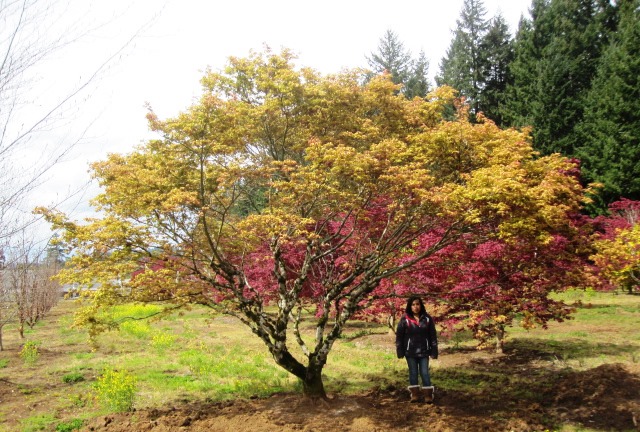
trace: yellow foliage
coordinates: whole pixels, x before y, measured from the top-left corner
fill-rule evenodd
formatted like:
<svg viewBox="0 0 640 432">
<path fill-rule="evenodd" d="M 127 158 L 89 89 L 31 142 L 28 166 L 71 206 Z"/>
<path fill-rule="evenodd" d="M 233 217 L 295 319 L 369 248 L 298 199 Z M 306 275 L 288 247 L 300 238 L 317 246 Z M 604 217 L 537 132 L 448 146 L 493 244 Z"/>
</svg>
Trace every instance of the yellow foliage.
<svg viewBox="0 0 640 432">
<path fill-rule="evenodd" d="M 557 155 L 539 158 L 532 149 L 527 131 L 502 130 L 489 120 L 472 125 L 462 113 L 453 121 L 445 121 L 441 115 L 456 95 L 452 88 L 440 87 L 423 99 L 406 100 L 387 76 L 380 76 L 363 85 L 359 70 L 324 77 L 314 70 L 295 68 L 293 54 L 286 50 L 277 55 L 267 49 L 262 53 L 253 53 L 247 58 L 231 58 L 227 67 L 220 72 L 208 71 L 202 79 L 202 98 L 173 119 L 160 120 L 150 109 L 147 120 L 159 137 L 142 144 L 129 154 L 112 154 L 91 167 L 103 190 L 93 203 L 105 217 L 77 223 L 54 211 L 42 210 L 54 227 L 64 230 L 63 241 L 76 252 L 59 277 L 61 282 L 100 287 L 92 299 L 100 306 L 133 299 L 141 301 L 200 302 L 222 302 L 243 297 L 243 289 L 251 289 L 241 272 L 245 257 L 261 244 L 293 239 L 310 245 L 323 242 L 316 229 L 326 221 L 344 222 L 345 214 L 360 218 L 375 200 L 386 200 L 389 212 L 383 235 L 424 230 L 441 217 L 461 232 L 474 229 L 474 224 L 492 222 L 496 235 L 506 239 L 518 233 L 544 242 L 548 227 L 562 225 L 567 212 L 579 209 L 583 193 L 578 180 L 564 174 L 572 167 L 569 161 Z M 411 246 L 411 241 L 381 254 L 377 259 L 386 260 Z M 96 323 L 97 310 L 89 308 L 78 319 L 84 323 Z"/>
<path fill-rule="evenodd" d="M 594 242 L 594 247 L 596 251 L 591 257 L 597 267 L 601 269 L 603 276 L 607 279 L 615 286 L 629 289 L 629 287 L 640 285 L 640 225 L 635 223 L 632 227 L 618 230 L 613 239 L 599 239 Z"/>
</svg>

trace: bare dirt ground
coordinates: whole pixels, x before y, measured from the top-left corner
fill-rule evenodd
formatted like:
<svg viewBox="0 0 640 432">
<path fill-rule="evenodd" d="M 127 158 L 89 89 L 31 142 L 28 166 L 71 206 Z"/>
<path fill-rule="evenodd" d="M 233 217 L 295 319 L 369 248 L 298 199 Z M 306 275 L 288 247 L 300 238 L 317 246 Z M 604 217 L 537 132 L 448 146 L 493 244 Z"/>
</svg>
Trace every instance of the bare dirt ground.
<svg viewBox="0 0 640 432">
<path fill-rule="evenodd" d="M 499 378 L 487 391 L 471 392 L 439 391 L 434 405 L 409 403 L 407 390 L 390 385 L 356 396 L 336 395 L 325 401 L 311 401 L 292 394 L 280 394 L 264 399 L 237 400 L 223 403 L 202 403 L 110 415 L 93 419 L 84 430 L 117 432 L 144 431 L 247 431 L 256 432 L 279 431 L 421 431 L 541 431 L 557 429 L 558 425 L 574 424 L 577 429 L 587 428 L 599 431 L 627 431 L 640 430 L 640 374 L 617 364 L 603 365 L 584 372 L 548 373 L 533 370 L 526 367 L 532 353 L 512 353 L 500 357 L 492 356 L 474 361 L 477 368 L 505 373 L 531 374 L 531 394 L 520 399 L 514 397 L 513 389 L 502 392 Z"/>
</svg>

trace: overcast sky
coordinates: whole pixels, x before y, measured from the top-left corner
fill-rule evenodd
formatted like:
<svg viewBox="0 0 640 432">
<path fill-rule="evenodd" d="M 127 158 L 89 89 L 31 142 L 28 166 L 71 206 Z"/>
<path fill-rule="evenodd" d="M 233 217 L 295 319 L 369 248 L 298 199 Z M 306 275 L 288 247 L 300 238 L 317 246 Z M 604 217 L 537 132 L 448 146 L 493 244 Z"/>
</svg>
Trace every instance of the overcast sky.
<svg viewBox="0 0 640 432">
<path fill-rule="evenodd" d="M 70 191 L 90 180 L 87 171 L 89 162 L 102 159 L 109 152 L 128 152 L 150 135 L 147 131 L 144 106 L 147 101 L 161 118 L 175 115 L 186 108 L 199 94 L 199 79 L 207 67 L 221 69 L 229 56 L 246 56 L 251 49 L 260 50 L 265 43 L 278 52 L 283 46 L 292 50 L 299 56 L 298 63 L 329 74 L 345 68 L 366 67 L 365 56 L 374 51 L 386 30 L 393 30 L 415 57 L 422 49 L 430 61 L 430 76 L 432 80 L 448 47 L 464 0 L 381 1 L 375 0 L 326 0 L 319 2 L 296 0 L 239 0 L 222 2 L 201 0 L 109 0 L 94 1 L 70 0 L 66 11 L 52 19 L 63 21 L 67 19 L 99 27 L 51 58 L 39 73 L 39 98 L 54 100 L 70 88 L 84 81 L 106 60 L 116 52 L 115 57 L 66 113 L 61 126 L 52 131 L 49 141 L 82 139 L 71 154 L 51 174 L 48 180 L 31 199 L 34 204 L 46 205 L 55 202 Z M 500 11 L 514 33 L 521 15 L 528 16 L 529 0 L 484 0 L 488 19 Z M 80 218 L 87 214 L 87 199 L 98 190 L 92 186 L 85 193 L 68 202 L 64 210 L 76 209 L 74 216 Z"/>
</svg>

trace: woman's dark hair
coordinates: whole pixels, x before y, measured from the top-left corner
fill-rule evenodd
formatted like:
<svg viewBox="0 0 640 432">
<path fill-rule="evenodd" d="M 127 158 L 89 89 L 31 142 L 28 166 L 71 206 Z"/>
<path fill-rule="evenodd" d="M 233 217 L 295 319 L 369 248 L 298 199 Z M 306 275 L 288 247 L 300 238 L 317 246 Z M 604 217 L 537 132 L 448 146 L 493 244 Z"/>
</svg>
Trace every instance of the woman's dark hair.
<svg viewBox="0 0 640 432">
<path fill-rule="evenodd" d="M 423 302 L 421 298 L 417 296 L 411 296 L 407 301 L 406 309 L 405 310 L 406 314 L 410 316 L 411 317 L 415 318 L 411 308 L 412 304 L 417 299 L 420 303 L 420 311 L 419 315 L 423 315 L 426 314 L 426 310 Z"/>
</svg>

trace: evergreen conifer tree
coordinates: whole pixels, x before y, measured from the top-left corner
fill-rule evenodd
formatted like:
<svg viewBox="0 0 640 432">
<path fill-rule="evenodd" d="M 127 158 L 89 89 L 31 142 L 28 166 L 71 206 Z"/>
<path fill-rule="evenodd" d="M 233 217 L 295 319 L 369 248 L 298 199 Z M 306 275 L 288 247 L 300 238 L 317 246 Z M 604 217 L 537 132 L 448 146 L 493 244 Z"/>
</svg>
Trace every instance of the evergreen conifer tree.
<svg viewBox="0 0 640 432">
<path fill-rule="evenodd" d="M 396 33 L 391 30 L 387 30 L 384 36 L 379 40 L 379 44 L 376 52 L 372 52 L 370 56 L 366 57 L 369 66 L 374 74 L 389 73 L 394 84 L 403 84 L 402 92 L 407 98 L 420 97 L 424 97 L 429 90 L 428 73 L 429 63 L 423 51 L 421 51 L 417 59 L 413 60 L 410 51 L 406 49 Z"/>
<path fill-rule="evenodd" d="M 605 208 L 610 203 L 622 197 L 636 200 L 640 199 L 640 0 L 619 0 L 619 26 L 602 56 L 591 88 L 586 98 L 584 118 L 579 128 L 579 137 L 582 144 L 576 152 L 583 162 L 585 174 L 588 180 L 602 183 L 604 187 L 600 195 L 600 207 Z"/>
<path fill-rule="evenodd" d="M 470 106 L 470 115 L 474 115 L 479 111 L 480 95 L 483 85 L 483 69 L 482 42 L 488 29 L 488 23 L 485 18 L 486 10 L 481 0 L 464 0 L 463 6 L 451 44 L 441 62 L 439 74 L 435 77 L 437 85 L 448 85 L 458 90 L 461 96 L 465 97 Z"/>
<path fill-rule="evenodd" d="M 512 82 L 512 78 L 509 67 L 514 58 L 513 43 L 508 26 L 502 15 L 498 15 L 492 19 L 487 32 L 481 42 L 482 78 L 482 90 L 480 95 L 478 107 L 486 116 L 500 126 L 505 123 L 504 115 L 506 100 L 506 87 Z"/>
<path fill-rule="evenodd" d="M 377 52 L 372 52 L 370 56 L 366 58 L 369 66 L 374 74 L 380 74 L 386 72 L 390 74 L 393 82 L 396 84 L 403 84 L 408 80 L 411 70 L 411 55 L 404 45 L 399 39 L 397 34 L 391 30 L 387 30 L 382 38 L 380 38 Z"/>
<path fill-rule="evenodd" d="M 521 17 L 513 43 L 514 57 L 509 66 L 511 81 L 507 86 L 507 93 L 506 108 L 503 113 L 503 117 L 507 125 L 516 127 L 533 126 L 533 107 L 538 101 L 538 90 L 537 86 L 539 71 L 539 60 L 542 56 L 542 52 L 548 41 L 549 35 L 546 10 L 549 6 L 549 0 L 533 0 L 529 12 L 531 18 Z"/>
<path fill-rule="evenodd" d="M 411 99 L 415 97 L 425 97 L 430 88 L 428 78 L 429 62 L 423 50 L 421 51 L 417 59 L 412 60 L 412 66 L 409 78 L 406 82 L 403 92 L 408 99 Z"/>
<path fill-rule="evenodd" d="M 508 90 L 509 98 L 507 114 L 508 124 L 515 126 L 533 126 L 534 146 L 544 154 L 557 153 L 575 157 L 576 149 L 580 144 L 576 128 L 582 120 L 586 95 L 590 88 L 602 49 L 609 36 L 608 18 L 613 6 L 606 0 L 533 0 L 531 12 L 532 20 L 522 20 L 516 39 L 515 59 L 512 64 L 513 84 Z"/>
</svg>

